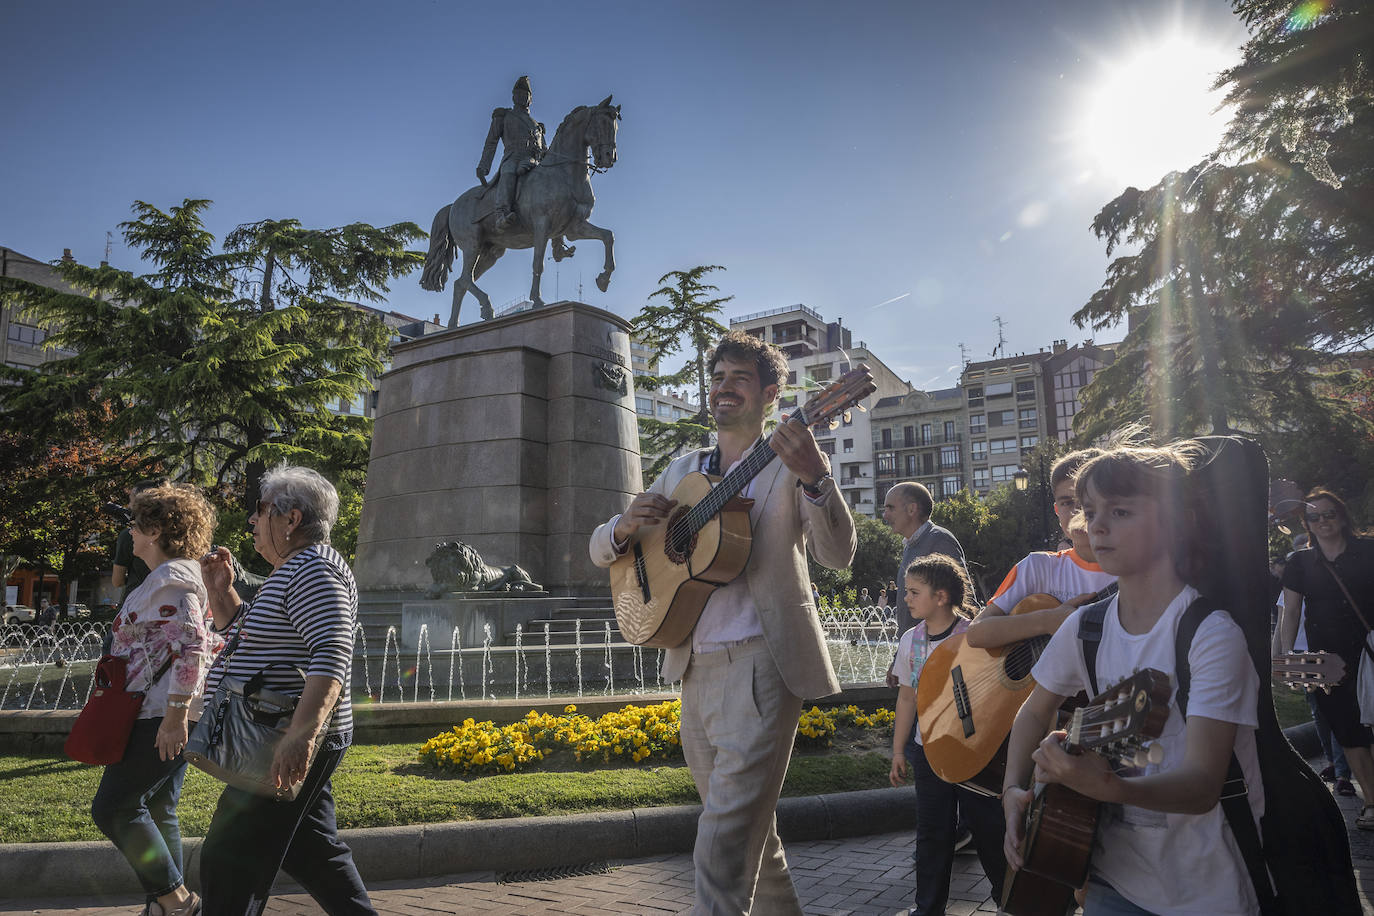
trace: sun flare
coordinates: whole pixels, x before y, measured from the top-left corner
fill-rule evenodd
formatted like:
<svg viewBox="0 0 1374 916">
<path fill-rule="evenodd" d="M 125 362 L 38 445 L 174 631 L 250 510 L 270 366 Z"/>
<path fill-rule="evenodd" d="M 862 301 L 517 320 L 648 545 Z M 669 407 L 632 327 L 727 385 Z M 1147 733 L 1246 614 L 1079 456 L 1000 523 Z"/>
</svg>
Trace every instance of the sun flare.
<svg viewBox="0 0 1374 916">
<path fill-rule="evenodd" d="M 1086 94 L 1078 130 L 1079 146 L 1094 174 L 1116 185 L 1150 186 L 1171 170 L 1189 168 L 1216 146 L 1230 117 L 1227 109 L 1217 110 L 1224 94 L 1210 89 L 1218 73 L 1238 60 L 1240 51 L 1177 35 L 1141 48 L 1105 65 L 1102 80 Z"/>
</svg>

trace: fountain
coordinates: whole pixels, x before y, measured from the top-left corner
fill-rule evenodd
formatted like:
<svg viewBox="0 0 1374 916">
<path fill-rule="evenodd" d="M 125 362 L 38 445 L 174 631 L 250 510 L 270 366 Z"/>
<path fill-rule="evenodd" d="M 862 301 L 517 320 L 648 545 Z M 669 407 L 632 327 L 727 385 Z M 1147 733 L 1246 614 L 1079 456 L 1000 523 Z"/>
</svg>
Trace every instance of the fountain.
<svg viewBox="0 0 1374 916">
<path fill-rule="evenodd" d="M 386 629 L 380 655 L 370 651 L 363 625 L 356 627 L 353 688 L 355 702 L 371 704 L 466 702 L 469 688 L 483 700 L 531 698 L 531 683 L 544 685 L 544 699 L 643 695 L 677 688 L 657 680 L 663 652 L 623 643 L 611 620 L 597 620 L 598 630 L 587 631 L 581 618 L 573 620 L 571 643 L 556 643 L 549 622 L 543 622 L 539 639 L 530 640 L 518 625 L 513 646 L 497 645 L 490 623 L 486 624 L 481 645 L 464 647 L 460 627 L 453 627 L 447 641 L 424 625 L 418 631 L 415 650 L 406 649 L 395 626 Z M 0 710 L 80 709 L 92 689 L 94 669 L 108 625 L 102 624 L 62 623 L 51 629 L 16 624 L 0 630 Z M 844 685 L 881 683 L 896 646 L 896 624 L 875 607 L 821 610 L 821 623 L 837 675 Z M 465 673 L 473 672 L 478 679 L 470 684 Z M 439 671 L 447 676 L 442 680 L 436 678 L 436 657 Z"/>
</svg>

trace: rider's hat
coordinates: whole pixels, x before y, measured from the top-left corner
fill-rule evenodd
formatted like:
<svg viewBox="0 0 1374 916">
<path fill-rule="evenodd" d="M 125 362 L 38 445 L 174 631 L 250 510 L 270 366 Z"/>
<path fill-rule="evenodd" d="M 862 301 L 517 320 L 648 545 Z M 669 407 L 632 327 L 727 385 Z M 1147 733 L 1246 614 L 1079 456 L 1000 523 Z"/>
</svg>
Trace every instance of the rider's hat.
<svg viewBox="0 0 1374 916">
<path fill-rule="evenodd" d="M 528 76 L 523 75 L 516 80 L 511 93 L 523 91 L 532 95 L 532 88 Z"/>
</svg>

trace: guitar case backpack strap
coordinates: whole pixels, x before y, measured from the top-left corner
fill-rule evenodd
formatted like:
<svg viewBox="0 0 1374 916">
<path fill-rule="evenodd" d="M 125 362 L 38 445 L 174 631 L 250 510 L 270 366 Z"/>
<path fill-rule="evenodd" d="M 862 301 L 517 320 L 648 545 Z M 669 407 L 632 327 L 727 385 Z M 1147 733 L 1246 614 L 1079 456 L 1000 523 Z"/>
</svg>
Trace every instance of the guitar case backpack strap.
<svg viewBox="0 0 1374 916">
<path fill-rule="evenodd" d="M 1082 651 L 1091 690 L 1088 697 L 1096 697 L 1100 692 L 1098 684 L 1095 665 L 1098 649 L 1101 642 L 1105 617 L 1112 598 L 1108 597 L 1084 607 L 1081 615 L 1077 634 Z"/>
<path fill-rule="evenodd" d="M 1240 764 L 1233 750 L 1219 802 L 1243 858 L 1258 899 L 1262 916 L 1280 913 L 1279 902 L 1274 894 L 1260 836 L 1248 799 L 1248 789 Z M 1210 599 L 1201 596 L 1192 602 L 1179 619 L 1175 643 L 1176 703 L 1186 721 L 1191 672 L 1188 655 L 1196 632 L 1202 621 L 1219 608 Z"/>
</svg>

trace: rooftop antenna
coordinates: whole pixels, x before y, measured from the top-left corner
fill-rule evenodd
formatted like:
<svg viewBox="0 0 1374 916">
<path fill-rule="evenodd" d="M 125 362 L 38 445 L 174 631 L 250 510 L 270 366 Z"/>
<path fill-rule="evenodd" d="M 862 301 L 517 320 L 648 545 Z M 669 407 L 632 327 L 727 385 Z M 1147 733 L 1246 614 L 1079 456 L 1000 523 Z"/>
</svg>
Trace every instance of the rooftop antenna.
<svg viewBox="0 0 1374 916">
<path fill-rule="evenodd" d="M 1006 323 L 1002 317 L 999 315 L 993 318 L 998 327 L 998 340 L 997 344 L 990 355 L 996 357 L 999 353 L 1003 356 L 1006 355 L 1005 345 L 1006 341 L 1003 331 Z"/>
<path fill-rule="evenodd" d="M 957 345 L 961 355 L 961 367 L 967 367 L 970 361 L 968 356 L 969 351 L 968 347 L 962 342 Z"/>
</svg>

